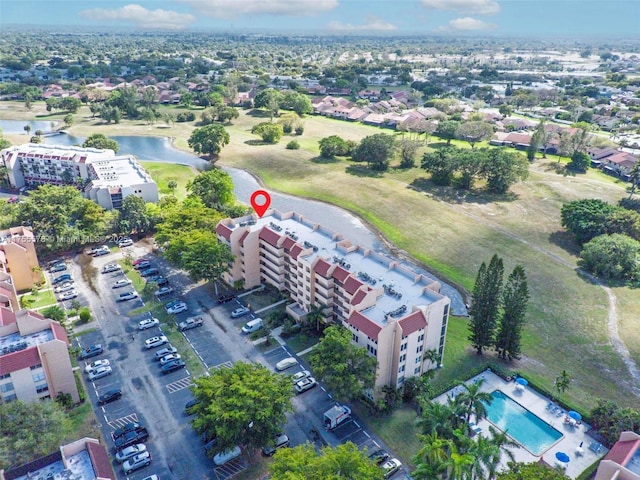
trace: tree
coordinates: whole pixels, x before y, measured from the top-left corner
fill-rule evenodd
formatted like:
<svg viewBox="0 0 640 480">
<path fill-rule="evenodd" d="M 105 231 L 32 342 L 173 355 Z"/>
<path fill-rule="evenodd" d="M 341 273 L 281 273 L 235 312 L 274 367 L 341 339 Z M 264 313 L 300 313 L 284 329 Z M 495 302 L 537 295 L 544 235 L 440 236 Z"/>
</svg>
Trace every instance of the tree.
<svg viewBox="0 0 640 480">
<path fill-rule="evenodd" d="M 207 454 L 213 455 L 231 449 L 240 444 L 248 448 L 258 448 L 264 445 L 266 439 L 272 438 L 281 432 L 286 420 L 285 414 L 294 410 L 291 402 L 292 390 L 290 377 L 272 372 L 261 364 L 238 361 L 230 368 L 223 368 L 210 371 L 210 375 L 196 378 L 192 390 L 196 404 L 191 410 L 195 415 L 192 424 L 197 433 L 216 440 L 215 445 Z"/>
<path fill-rule="evenodd" d="M 416 468 L 412 473 L 412 478 L 416 480 L 432 480 L 442 478 L 446 475 L 448 469 L 450 458 L 450 450 L 453 442 L 447 438 L 443 438 L 436 433 L 424 435 L 418 436 L 422 446 L 413 459 Z"/>
<path fill-rule="evenodd" d="M 98 133 L 91 134 L 83 143 L 82 148 L 112 149 L 117 154 L 119 150 L 119 146 L 118 142 L 105 136 L 104 134 Z"/>
<path fill-rule="evenodd" d="M 601 235 L 594 238 L 584 245 L 579 263 L 581 267 L 590 272 L 605 279 L 620 280 L 634 280 L 640 277 L 640 242 L 622 234 L 613 234 L 611 235 Z"/>
<path fill-rule="evenodd" d="M 139 235 L 143 235 L 148 232 L 153 227 L 151 218 L 147 211 L 146 205 L 143 199 L 135 195 L 129 195 L 122 201 L 122 206 L 118 213 L 118 228 L 120 233 L 128 234 L 134 232 Z"/>
<path fill-rule="evenodd" d="M 496 480 L 567 480 L 568 477 L 561 472 L 541 463 L 514 463 L 510 462 L 508 465 L 509 469 L 497 475 Z"/>
<path fill-rule="evenodd" d="M 279 91 L 272 88 L 268 88 L 258 93 L 254 99 L 254 106 L 257 108 L 263 108 L 268 110 L 272 120 L 274 115 L 277 115 L 280 108 L 280 103 L 283 98 L 282 94 Z"/>
<path fill-rule="evenodd" d="M 74 120 L 73 115 L 69 113 L 63 118 L 63 122 L 65 126 L 66 127 L 70 127 L 72 124 L 73 126 Z"/>
<path fill-rule="evenodd" d="M 499 310 L 502 290 L 502 281 L 504 268 L 502 259 L 496 255 L 491 258 L 488 268 L 484 262 L 480 266 L 474 287 L 472 304 L 468 311 L 471 318 L 469 325 L 470 334 L 469 338 L 478 355 L 482 355 L 483 350 L 493 345 Z"/>
<path fill-rule="evenodd" d="M 208 155 L 210 158 L 218 155 L 223 147 L 229 143 L 230 137 L 228 133 L 222 125 L 212 124 L 201 127 L 194 130 L 188 140 L 188 145 L 197 153 Z"/>
<path fill-rule="evenodd" d="M 234 203 L 235 199 L 233 191 L 233 182 L 231 177 L 226 171 L 215 168 L 201 173 L 192 180 L 188 182 L 186 188 L 188 192 L 199 197 L 205 205 L 210 208 L 219 210 L 224 206 Z"/>
<path fill-rule="evenodd" d="M 421 144 L 422 143 L 415 140 L 403 139 L 399 143 L 400 159 L 401 157 L 400 168 L 413 168 L 415 165 L 415 158 L 417 151 Z"/>
<path fill-rule="evenodd" d="M 352 153 L 352 160 L 359 162 L 367 162 L 371 169 L 377 171 L 387 171 L 390 160 L 395 153 L 397 146 L 395 138 L 393 136 L 385 134 L 374 134 L 363 138 Z"/>
<path fill-rule="evenodd" d="M 279 102 L 280 108 L 288 110 L 292 110 L 301 116 L 305 114 L 313 113 L 313 108 L 308 96 L 301 93 L 295 92 L 286 92 L 281 98 Z"/>
<path fill-rule="evenodd" d="M 528 176 L 528 161 L 518 153 L 502 149 L 491 149 L 486 151 L 486 159 L 483 164 L 481 173 L 487 179 L 487 187 L 489 191 L 499 194 L 504 194 L 508 191 L 510 186 L 514 184 L 519 180 L 525 180 Z"/>
<path fill-rule="evenodd" d="M 317 452 L 312 444 L 308 443 L 292 448 L 278 450 L 269 468 L 270 476 L 273 480 L 319 480 L 331 479 L 370 480 L 380 480 L 384 477 L 382 470 L 373 463 L 367 456 L 367 451 L 360 450 L 351 441 L 334 447 L 326 446 Z"/>
<path fill-rule="evenodd" d="M 274 144 L 278 143 L 284 134 L 282 125 L 277 124 L 269 122 L 263 122 L 256 125 L 252 128 L 251 133 L 256 134 L 260 136 L 264 142 Z"/>
<path fill-rule="evenodd" d="M 171 191 L 172 195 L 174 193 L 178 186 L 177 182 L 175 180 L 169 180 L 167 184 L 167 188 Z"/>
<path fill-rule="evenodd" d="M 62 307 L 57 305 L 53 305 L 44 309 L 40 312 L 45 318 L 49 318 L 54 320 L 58 322 L 62 322 L 66 318 L 66 314 Z"/>
<path fill-rule="evenodd" d="M 586 173 L 589 167 L 590 163 L 590 157 L 586 153 L 576 150 L 571 156 L 571 160 L 567 165 L 567 169 L 571 171 L 582 173 Z"/>
<path fill-rule="evenodd" d="M 528 286 L 524 267 L 517 265 L 509 276 L 503 290 L 502 297 L 502 311 L 499 318 L 494 346 L 500 358 L 512 360 L 520 358 L 521 350 L 521 339 L 529 297 Z"/>
<path fill-rule="evenodd" d="M 494 130 L 492 125 L 483 121 L 470 121 L 460 124 L 457 128 L 455 134 L 456 138 L 463 140 L 468 142 L 472 149 L 474 148 L 476 143 L 480 142 L 489 138 L 494 134 Z"/>
<path fill-rule="evenodd" d="M 31 130 L 31 126 L 32 125 L 28 124 L 24 126 L 23 129 L 26 133 L 28 135 L 29 135 Z"/>
<path fill-rule="evenodd" d="M 629 176 L 629 181 L 631 182 L 631 186 L 629 190 L 629 199 L 631 199 L 640 183 L 640 162 L 636 162 L 630 171 Z"/>
<path fill-rule="evenodd" d="M 607 219 L 614 213 L 615 207 L 600 199 L 583 199 L 566 203 L 561 208 L 561 224 L 565 228 L 573 235 L 580 244 L 586 243 L 595 237 L 606 232 Z"/>
<path fill-rule="evenodd" d="M 0 404 L 0 468 L 7 468 L 12 465 L 19 465 L 48 454 L 58 449 L 66 437 L 72 430 L 71 422 L 61 406 L 51 400 L 27 403 L 18 400 L 7 403 Z"/>
<path fill-rule="evenodd" d="M 431 174 L 431 179 L 436 185 L 445 186 L 451 185 L 456 168 L 455 153 L 459 150 L 454 147 L 445 147 L 423 155 L 421 167 Z"/>
<path fill-rule="evenodd" d="M 556 388 L 559 393 L 564 393 L 569 387 L 572 380 L 571 376 L 566 370 L 562 370 L 561 374 L 555 378 L 554 384 Z"/>
<path fill-rule="evenodd" d="M 480 391 L 485 380 L 482 379 L 476 383 L 466 384 L 462 383 L 461 386 L 463 390 L 456 398 L 456 402 L 462 405 L 463 410 L 466 412 L 466 424 L 470 422 L 472 416 L 474 416 L 476 423 L 480 420 L 486 417 L 486 404 L 490 404 L 493 400 L 492 393 Z"/>
<path fill-rule="evenodd" d="M 328 159 L 333 158 L 336 156 L 344 156 L 349 155 L 348 146 L 344 139 L 336 135 L 331 135 L 333 136 L 326 137 L 319 140 L 319 145 L 321 156 Z"/>
<path fill-rule="evenodd" d="M 363 394 L 365 390 L 373 388 L 376 374 L 376 359 L 368 354 L 365 348 L 356 346 L 351 343 L 351 335 L 348 330 L 340 326 L 334 325 L 324 330 L 324 335 L 312 353 L 309 360 L 315 374 L 317 378 L 324 382 L 337 399 L 345 401 L 356 398 Z"/>
<path fill-rule="evenodd" d="M 447 140 L 447 145 L 450 145 L 452 139 L 456 138 L 456 132 L 459 126 L 460 126 L 460 122 L 452 120 L 440 121 L 434 133 L 434 134 L 442 139 Z"/>
<path fill-rule="evenodd" d="M 200 198 L 192 195 L 186 198 L 182 203 L 178 203 L 175 197 L 163 197 L 160 202 L 162 213 L 162 219 L 156 226 L 155 240 L 161 245 L 166 246 L 171 239 L 173 239 L 178 232 L 183 233 L 196 230 L 206 230 L 215 231 L 218 222 L 223 218 L 223 214 L 205 206 Z"/>
</svg>

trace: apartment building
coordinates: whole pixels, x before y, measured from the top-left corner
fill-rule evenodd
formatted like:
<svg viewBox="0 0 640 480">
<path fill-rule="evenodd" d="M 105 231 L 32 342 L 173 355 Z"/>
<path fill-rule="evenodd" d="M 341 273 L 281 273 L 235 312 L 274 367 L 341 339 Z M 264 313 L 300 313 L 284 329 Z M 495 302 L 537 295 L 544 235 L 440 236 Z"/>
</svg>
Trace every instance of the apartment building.
<svg viewBox="0 0 640 480">
<path fill-rule="evenodd" d="M 320 310 L 324 323 L 340 323 L 351 331 L 353 343 L 366 349 L 377 361 L 377 375 L 373 396 L 380 396 L 382 386 L 389 385 L 399 389 L 407 378 L 419 376 L 440 363 L 443 357 L 450 304 L 449 298 L 439 293 L 441 284 L 396 260 L 371 249 L 355 245 L 341 235 L 298 214 L 291 212 L 285 214 L 270 209 L 260 220 L 254 216 L 221 220 L 216 229 L 219 240 L 229 245 L 235 257 L 233 264 L 223 277 L 229 285 L 241 281 L 247 289 L 267 282 L 290 295 L 292 303 L 287 306 L 287 312 L 298 321 L 305 318 L 311 311 Z M 428 360 L 424 355 L 432 350 L 439 360 L 435 362 Z"/>
<path fill-rule="evenodd" d="M 37 459 L 31 462 L 5 470 L 0 470 L 0 480 L 115 480 L 116 476 L 113 471 L 106 447 L 96 439 L 85 437 L 66 445 L 60 446 L 59 450 L 48 455 Z"/>
<path fill-rule="evenodd" d="M 38 270 L 39 264 L 35 249 L 35 239 L 32 231 L 22 226 L 0 230 L 0 270 L 11 275 L 12 281 L 16 291 L 31 290 L 35 284 L 41 280 L 41 274 Z"/>
<path fill-rule="evenodd" d="M 117 209 L 121 207 L 123 199 L 130 195 L 137 195 L 146 202 L 157 202 L 159 198 L 157 184 L 132 155 L 116 156 L 112 150 L 104 150 L 71 146 L 60 146 L 45 144 L 27 144 L 8 148 L 1 151 L 0 156 L 8 171 L 10 184 L 17 189 L 27 185 L 51 184 L 56 185 L 77 185 L 83 189 L 83 195 L 99 204 L 106 209 Z"/>
<path fill-rule="evenodd" d="M 25 310 L 12 310 L 7 304 L 15 304 L 15 291 L 11 292 L 7 284 L 0 279 L 0 402 L 7 402 L 17 399 L 28 402 L 46 398 L 55 398 L 61 393 L 69 393 L 75 403 L 80 401 L 68 349 L 69 341 L 64 328 L 57 322 L 46 318 L 36 312 Z"/>
<path fill-rule="evenodd" d="M 630 431 L 622 432 L 619 439 L 600 463 L 595 476 L 595 480 L 640 480 L 640 435 Z"/>
</svg>

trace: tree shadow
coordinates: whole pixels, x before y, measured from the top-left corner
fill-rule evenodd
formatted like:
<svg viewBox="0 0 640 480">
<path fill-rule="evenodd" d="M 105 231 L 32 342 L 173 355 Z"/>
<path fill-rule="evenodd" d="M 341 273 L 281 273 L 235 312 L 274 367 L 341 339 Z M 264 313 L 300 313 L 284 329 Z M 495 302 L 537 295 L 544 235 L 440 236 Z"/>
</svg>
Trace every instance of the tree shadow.
<svg viewBox="0 0 640 480">
<path fill-rule="evenodd" d="M 311 159 L 312 164 L 313 163 L 320 164 L 330 164 L 339 163 L 340 159 L 336 157 L 332 157 L 328 158 L 320 156 L 316 156 Z"/>
<path fill-rule="evenodd" d="M 366 166 L 360 165 L 355 165 L 353 164 L 346 167 L 345 172 L 351 175 L 360 177 L 379 178 L 383 177 L 383 172 L 375 171 Z"/>
<path fill-rule="evenodd" d="M 264 118 L 270 118 L 271 116 L 270 112 L 267 111 L 267 110 L 263 110 L 255 108 L 250 110 L 246 114 L 253 117 Z"/>
<path fill-rule="evenodd" d="M 568 176 L 576 176 L 575 172 L 572 171 L 567 168 L 567 164 L 555 162 L 548 162 L 543 164 L 544 170 L 548 172 L 553 172 L 560 175 L 567 177 Z"/>
<path fill-rule="evenodd" d="M 453 146 L 452 144 L 448 144 L 445 140 L 444 142 L 430 142 L 428 146 L 428 147 L 436 149 Z"/>
<path fill-rule="evenodd" d="M 567 252 L 575 256 L 579 256 L 581 251 L 581 247 L 580 246 L 569 232 L 562 230 L 557 231 L 553 232 L 548 237 L 550 242 L 558 246 Z"/>
<path fill-rule="evenodd" d="M 460 204 L 464 203 L 473 204 L 485 204 L 505 202 L 512 202 L 518 200 L 519 196 L 510 191 L 505 194 L 497 194 L 481 189 L 466 190 L 453 186 L 441 186 L 437 185 L 430 180 L 424 177 L 417 177 L 406 187 L 424 193 L 428 196 L 449 203 L 455 203 Z"/>
<path fill-rule="evenodd" d="M 266 142 L 262 140 L 254 139 L 250 139 L 252 140 L 246 140 L 244 143 L 251 146 L 257 146 L 272 145 L 272 143 Z"/>
</svg>

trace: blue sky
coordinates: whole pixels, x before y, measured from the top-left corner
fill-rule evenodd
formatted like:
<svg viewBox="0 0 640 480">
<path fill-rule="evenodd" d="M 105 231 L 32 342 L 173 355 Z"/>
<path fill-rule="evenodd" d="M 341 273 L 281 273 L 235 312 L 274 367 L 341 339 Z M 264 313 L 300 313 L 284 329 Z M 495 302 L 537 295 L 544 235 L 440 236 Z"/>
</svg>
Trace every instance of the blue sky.
<svg viewBox="0 0 640 480">
<path fill-rule="evenodd" d="M 15 24 L 62 26 L 84 26 L 104 30 L 114 27 L 156 30 L 246 31 L 265 30 L 290 33 L 415 34 L 469 34 L 473 35 L 602 38 L 637 37 L 640 24 L 640 0 L 128 0 L 0 0 L 0 28 Z"/>
</svg>

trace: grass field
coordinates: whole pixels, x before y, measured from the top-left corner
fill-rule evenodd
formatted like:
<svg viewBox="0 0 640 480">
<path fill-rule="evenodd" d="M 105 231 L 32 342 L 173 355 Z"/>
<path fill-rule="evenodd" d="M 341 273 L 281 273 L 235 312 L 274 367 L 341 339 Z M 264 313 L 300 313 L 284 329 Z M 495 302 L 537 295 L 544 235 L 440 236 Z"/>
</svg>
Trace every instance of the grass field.
<svg viewBox="0 0 640 480">
<path fill-rule="evenodd" d="M 140 162 L 158 185 L 159 194 L 173 194 L 180 200 L 184 199 L 187 195 L 186 184 L 197 175 L 197 171 L 189 166 L 158 162 L 151 162 L 143 161 Z M 177 182 L 177 188 L 172 192 L 168 185 L 171 180 Z"/>
<path fill-rule="evenodd" d="M 232 142 L 222 150 L 219 163 L 248 170 L 259 176 L 268 188 L 336 204 L 358 215 L 393 245 L 395 254 L 407 253 L 434 271 L 468 289 L 472 287 L 478 267 L 495 253 L 503 257 L 507 273 L 518 263 L 526 268 L 531 295 L 523 348 L 525 358 L 513 366 L 551 389 L 553 381 L 562 369 L 569 371 L 574 380 L 569 391 L 573 401 L 585 409 L 594 405 L 596 397 L 607 397 L 623 405 L 640 406 L 640 401 L 628 392 L 631 379 L 620 358 L 612 348 L 607 329 L 607 299 L 604 291 L 576 274 L 577 247 L 560 227 L 560 207 L 564 202 L 595 196 L 613 203 L 626 194 L 624 184 L 599 172 L 591 171 L 585 175 L 570 176 L 562 172 L 556 157 L 535 160 L 528 180 L 513 187 L 510 196 L 495 198 L 478 191 L 459 198 L 450 190 L 433 187 L 423 169 L 400 170 L 394 167 L 384 174 L 374 175 L 361 165 L 342 160 L 328 161 L 318 158 L 317 140 L 336 133 L 346 139 L 358 140 L 367 135 L 393 131 L 320 117 L 304 118 L 304 134 L 299 137 L 285 136 L 278 145 L 255 145 L 256 136 L 250 133 L 251 127 L 265 118 L 243 111 L 228 129 Z M 103 125 L 83 107 L 69 131 L 73 134 L 84 135 L 98 131 L 110 135 L 168 135 L 174 137 L 177 148 L 184 148 L 194 124 L 156 125 L 125 121 L 118 125 Z M 438 375 L 449 378 L 464 374 L 464 368 L 478 362 L 467 346 L 464 321 L 452 320 L 447 341 L 445 367 Z M 640 362 L 640 334 L 634 327 L 634 315 L 639 309 L 637 292 L 620 286 L 615 289 L 620 332 L 635 359 Z M 49 116 L 40 103 L 29 113 L 19 104 L 3 103 L 3 118 L 60 118 L 64 115 Z M 301 150 L 286 150 L 285 146 L 292 137 L 300 142 Z M 7 135 L 13 143 L 24 142 L 26 135 Z M 180 108 L 160 107 L 177 113 Z"/>
<path fill-rule="evenodd" d="M 34 309 L 56 304 L 57 302 L 53 290 L 51 288 L 44 290 L 39 290 L 35 296 L 33 293 L 24 294 L 21 298 L 25 299 L 25 301 L 29 302 L 29 308 Z"/>
</svg>

